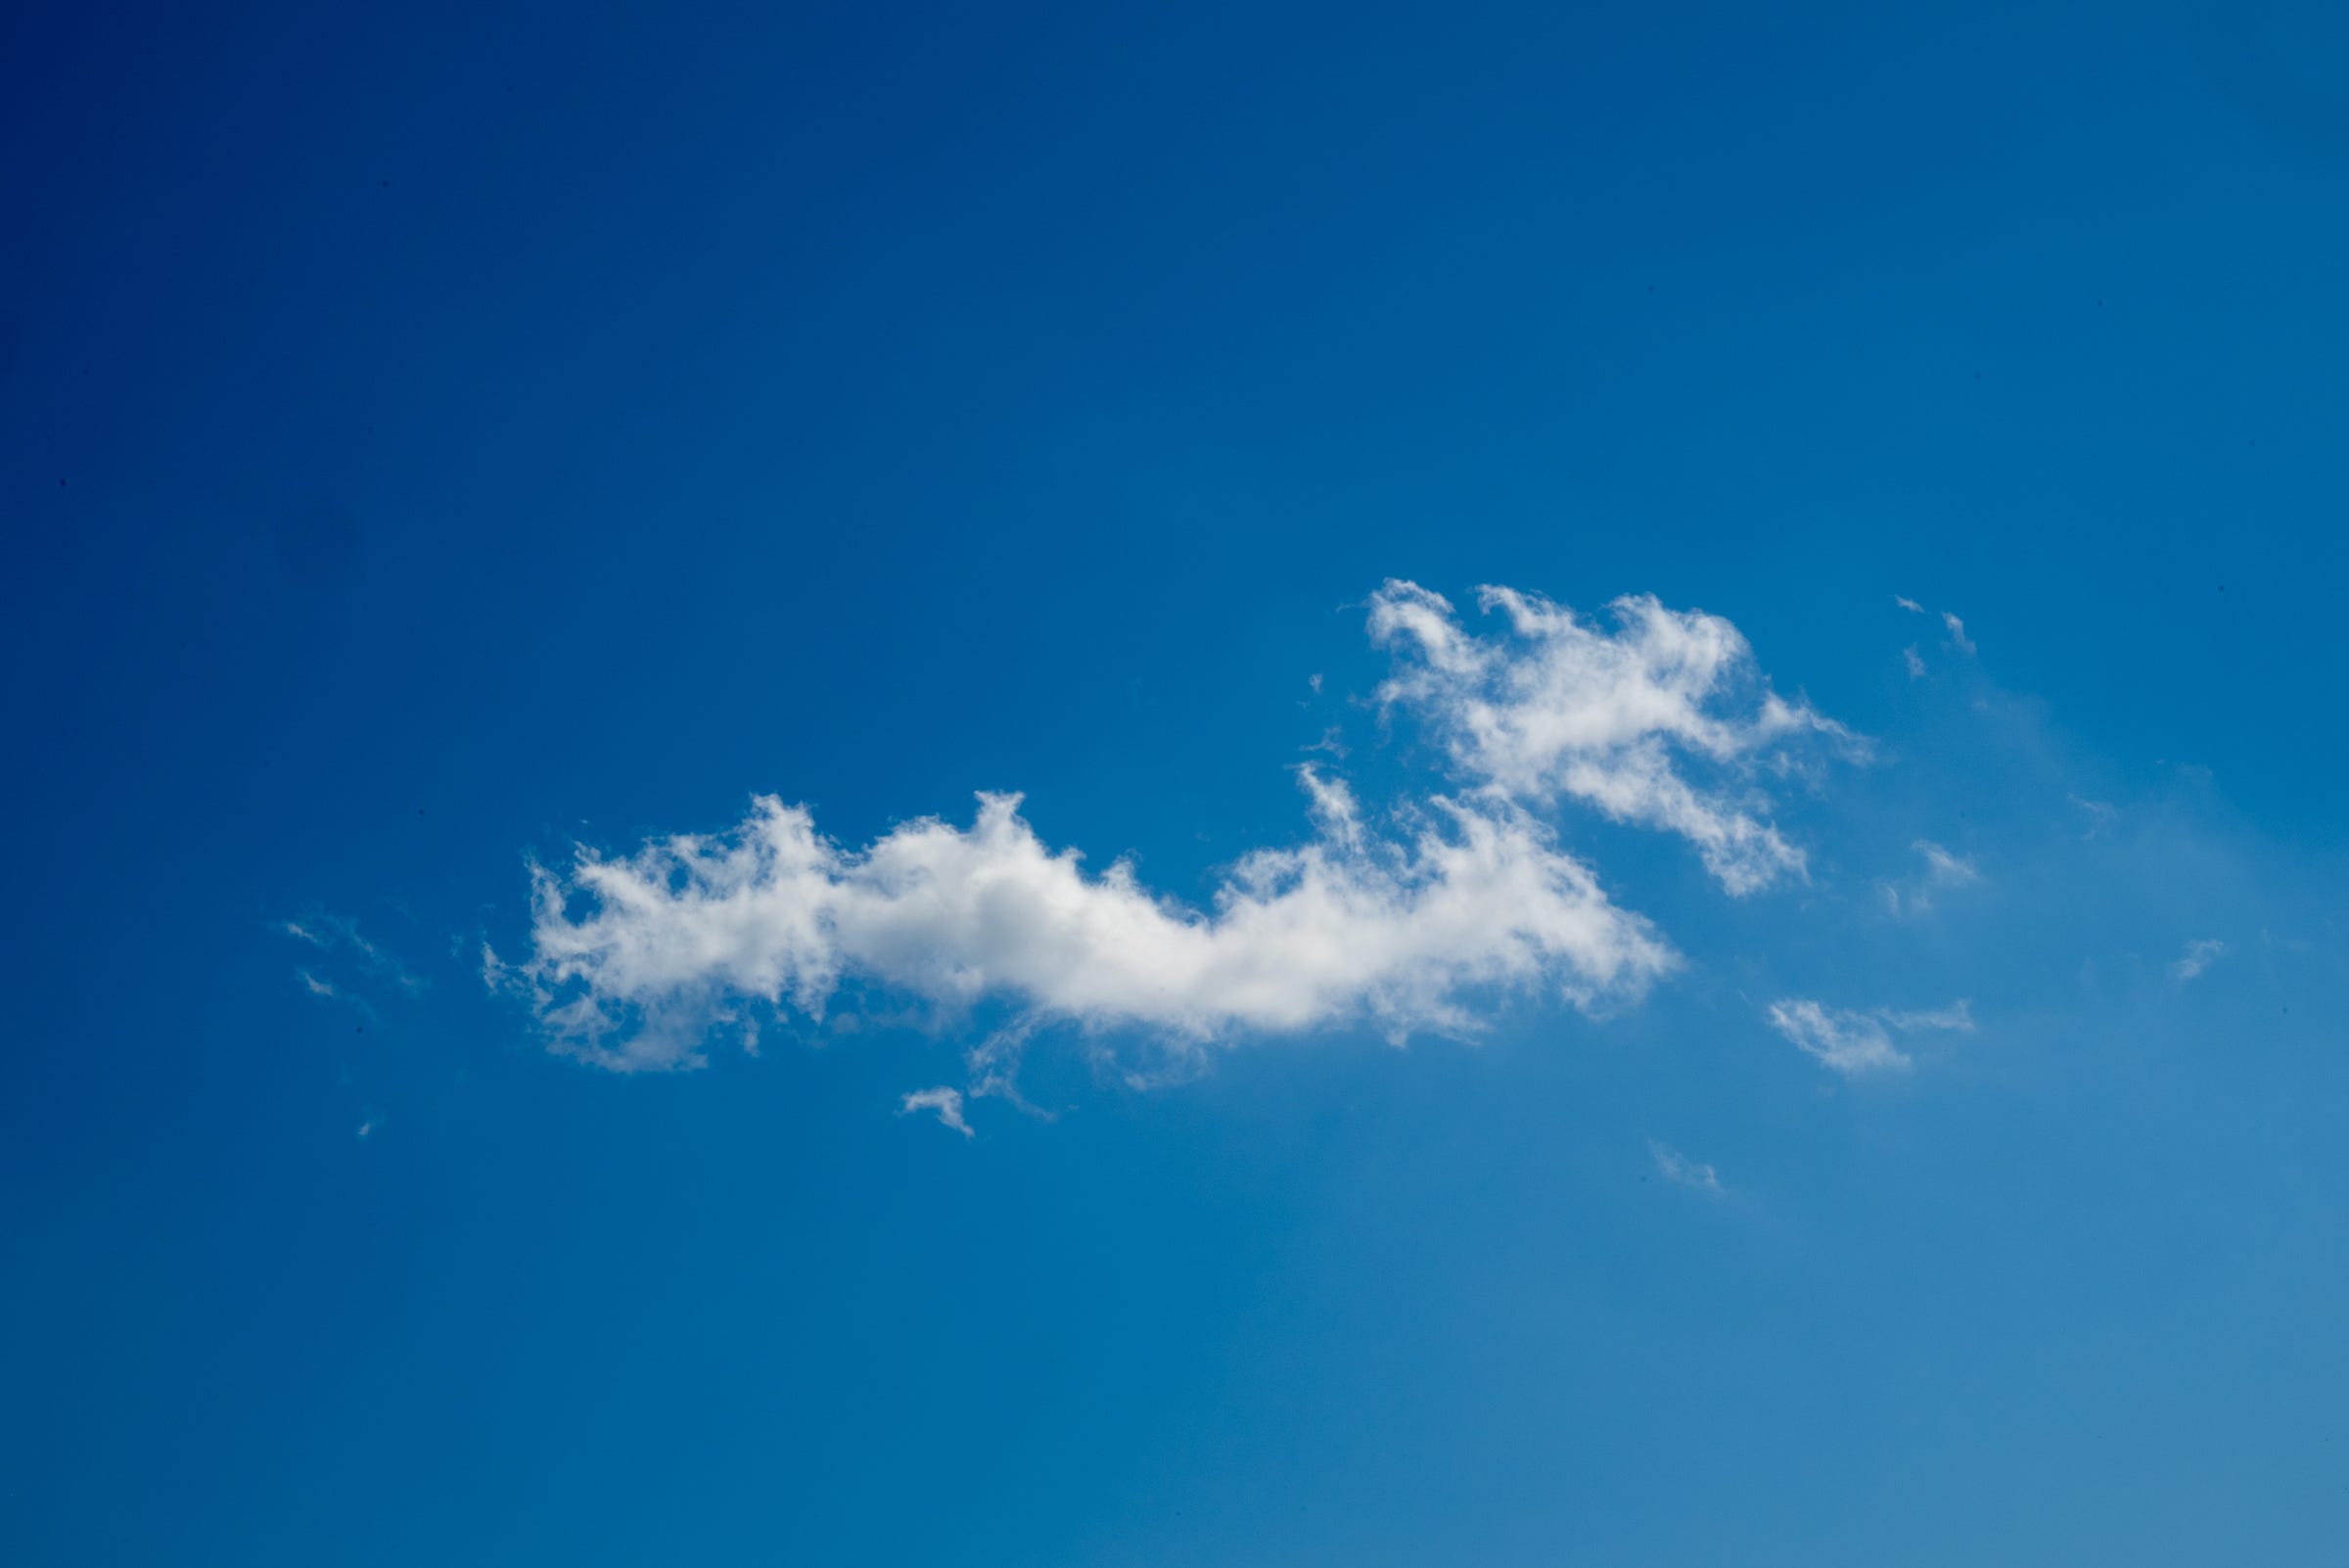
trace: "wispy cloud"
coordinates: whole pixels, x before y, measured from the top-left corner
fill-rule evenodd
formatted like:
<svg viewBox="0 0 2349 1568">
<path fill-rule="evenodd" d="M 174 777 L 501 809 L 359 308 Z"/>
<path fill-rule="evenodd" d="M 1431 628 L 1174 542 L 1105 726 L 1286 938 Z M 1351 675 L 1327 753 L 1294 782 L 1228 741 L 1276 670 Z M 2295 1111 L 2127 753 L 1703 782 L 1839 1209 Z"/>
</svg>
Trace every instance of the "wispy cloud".
<svg viewBox="0 0 2349 1568">
<path fill-rule="evenodd" d="M 313 914 L 275 922 L 273 928 L 288 938 L 334 958 L 347 974 L 412 996 L 424 992 L 426 984 L 388 950 L 362 934 L 354 921 L 331 914 Z M 315 995 L 330 996 L 345 993 L 350 988 L 318 979 L 309 968 L 297 971 Z"/>
<path fill-rule="evenodd" d="M 2181 985 L 2190 982 L 2204 973 L 2228 951 L 2227 943 L 2216 939 L 2201 939 L 2190 942 L 2182 955 L 2169 966 L 2172 978 Z"/>
<path fill-rule="evenodd" d="M 1967 636 L 1962 620 L 1953 612 L 1941 611 L 1940 618 L 1948 634 L 1948 644 L 1959 653 L 1971 655 L 1977 652 L 1976 644 Z M 1903 649 L 1904 664 L 1911 679 L 1922 678 L 1927 672 L 1926 663 L 1914 644 Z M 1896 594 L 1893 601 L 1901 610 L 1917 615 L 1930 615 L 1924 605 L 1908 596 Z"/>
<path fill-rule="evenodd" d="M 1740 896 L 1806 872 L 1805 854 L 1761 814 L 1755 762 L 1810 737 L 1856 755 L 1860 743 L 1842 725 L 1771 691 L 1742 633 L 1720 616 L 1668 610 L 1651 596 L 1626 596 L 1610 605 L 1611 631 L 1544 598 L 1496 586 L 1479 590 L 1481 608 L 1502 613 L 1509 634 L 1482 638 L 1463 631 L 1448 599 L 1408 581 L 1390 580 L 1369 601 L 1372 639 L 1396 653 L 1401 669 L 1378 691 L 1382 703 L 1414 711 L 1444 739 L 1454 766 L 1486 794 L 1536 807 L 1571 797 L 1617 820 L 1661 829 L 1687 838 L 1725 890 Z"/>
<path fill-rule="evenodd" d="M 1830 1069 L 1849 1077 L 1909 1069 L 1912 1059 L 1893 1044 L 1893 1035 L 1931 1030 L 1970 1031 L 1973 1026 L 1969 1007 L 1963 1000 L 1934 1011 L 1909 1012 L 1880 1009 L 1865 1011 L 1831 1009 L 1813 999 L 1786 998 L 1771 1003 L 1766 1010 L 1770 1022 L 1784 1038 Z"/>
<path fill-rule="evenodd" d="M 1879 886 L 1892 915 L 1912 917 L 1931 912 L 1936 895 L 1946 891 L 1975 885 L 1983 879 L 1974 860 L 1955 853 L 1932 841 L 1919 839 L 1911 847 L 1923 859 L 1924 867 L 1915 877 L 1898 882 L 1887 881 Z"/>
<path fill-rule="evenodd" d="M 1657 1171 L 1668 1180 L 1714 1198 L 1725 1196 L 1726 1190 L 1713 1166 L 1688 1159 L 1662 1142 L 1651 1139 L 1649 1143 L 1650 1154 Z"/>
<path fill-rule="evenodd" d="M 969 1138 L 976 1134 L 964 1117 L 964 1097 L 961 1091 L 948 1086 L 940 1086 L 904 1094 L 902 1098 L 899 1115 L 928 1111 L 933 1112 L 942 1125 Z"/>
<path fill-rule="evenodd" d="M 1969 885 L 1980 881 L 1980 874 L 1973 860 L 1957 854 L 1930 841 L 1919 839 L 1911 847 L 1927 860 L 1927 881 L 1934 887 L 1952 887 Z"/>
<path fill-rule="evenodd" d="M 2119 814 L 2117 807 L 2107 803 L 2084 798 L 2075 793 L 2067 796 L 2070 803 L 2088 814 L 2088 826 L 2083 835 L 2084 838 L 2096 838 L 2109 831 Z"/>
</svg>

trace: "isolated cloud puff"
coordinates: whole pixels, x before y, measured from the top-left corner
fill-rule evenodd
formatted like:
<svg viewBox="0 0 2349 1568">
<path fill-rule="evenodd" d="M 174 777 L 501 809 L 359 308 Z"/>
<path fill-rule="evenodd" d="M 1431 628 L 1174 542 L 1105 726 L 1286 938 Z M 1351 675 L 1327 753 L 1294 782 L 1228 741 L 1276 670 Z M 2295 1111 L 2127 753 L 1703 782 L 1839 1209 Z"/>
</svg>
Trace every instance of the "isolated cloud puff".
<svg viewBox="0 0 2349 1568">
<path fill-rule="evenodd" d="M 1919 839 L 1911 847 L 1925 861 L 1921 873 L 1907 883 L 1886 882 L 1879 885 L 1889 912 L 1896 917 L 1922 915 L 1932 910 L 1937 893 L 1976 885 L 1982 880 L 1979 868 L 1972 858 L 1954 853 L 1931 841 Z"/>
<path fill-rule="evenodd" d="M 1926 880 L 1933 887 L 1952 887 L 1971 885 L 1980 880 L 1979 869 L 1970 858 L 1958 854 L 1931 841 L 1919 839 L 1911 847 L 1926 862 Z"/>
<path fill-rule="evenodd" d="M 1540 807 L 1564 796 L 1593 807 L 1615 820 L 1670 831 L 1690 840 L 1713 876 L 1732 895 L 1748 895 L 1783 877 L 1805 877 L 1806 857 L 1760 811 L 1757 763 L 1787 761 L 1786 748 L 1801 737 L 1821 737 L 1851 755 L 1863 749 L 1843 726 L 1769 689 L 1746 640 L 1729 621 L 1701 612 L 1666 610 L 1653 596 L 1626 596 L 1610 605 L 1611 630 L 1539 596 L 1489 586 L 1478 590 L 1481 607 L 1504 615 L 1507 634 L 1481 638 L 1462 629 L 1448 599 L 1410 582 L 1391 579 L 1370 600 L 1370 635 L 1398 657 L 1399 670 L 1378 690 L 1381 702 L 1415 712 L 1442 737 L 1454 765 L 1485 794 Z"/>
<path fill-rule="evenodd" d="M 964 1117 L 964 1097 L 961 1091 L 949 1086 L 939 1086 L 902 1095 L 899 1114 L 904 1115 L 925 1111 L 932 1112 L 940 1124 L 967 1138 L 975 1137 L 975 1130 Z"/>
<path fill-rule="evenodd" d="M 818 1018 L 844 981 L 877 984 L 950 1007 L 1001 999 L 1030 1021 L 1141 1030 L 1194 1043 L 1366 1020 L 1397 1039 L 1415 1032 L 1473 1033 L 1480 992 L 1544 989 L 1587 1010 L 1635 997 L 1676 958 L 1647 921 L 1611 903 L 1589 867 L 1560 850 L 1543 824 L 1506 803 L 1436 799 L 1405 812 L 1394 833 L 1373 833 L 1345 786 L 1303 768 L 1317 832 L 1304 845 L 1244 855 L 1203 911 L 1150 892 L 1124 860 L 1088 875 L 1078 853 L 1048 849 L 1019 812 L 1019 796 L 985 794 L 969 828 L 921 818 L 852 851 L 822 837 L 807 809 L 761 796 L 745 823 L 720 838 L 666 838 L 619 859 L 582 849 L 569 873 L 535 870 L 530 957 L 501 974 L 528 987 L 557 1044 L 600 1065 L 626 1069 L 693 1065 L 714 1024 L 757 1025 L 743 1004 L 754 1001 Z"/>
<path fill-rule="evenodd" d="M 1770 1004 L 1766 1013 L 1772 1025 L 1786 1038 L 1832 1070 L 1849 1077 L 1909 1069 L 1913 1061 L 1892 1042 L 1894 1034 L 1930 1030 L 1972 1031 L 1970 1008 L 1963 1000 L 1931 1012 L 1905 1012 L 1889 1010 L 1858 1011 L 1831 1009 L 1813 999 L 1785 998 Z"/>
<path fill-rule="evenodd" d="M 1689 1159 L 1662 1142 L 1651 1139 L 1649 1145 L 1651 1157 L 1658 1172 L 1668 1180 L 1715 1198 L 1726 1196 L 1726 1190 L 1713 1165 Z"/>
<path fill-rule="evenodd" d="M 2180 984 L 2192 981 L 2208 970 L 2227 950 L 2227 943 L 2216 939 L 2201 939 L 2190 942 L 2183 954 L 2169 966 L 2172 978 Z"/>
<path fill-rule="evenodd" d="M 534 868 L 530 952 L 512 965 L 484 952 L 487 978 L 526 992 L 555 1047 L 617 1070 L 694 1066 L 713 1036 L 733 1032 L 755 1046 L 760 1024 L 778 1013 L 820 1019 L 844 988 L 891 992 L 943 1008 L 1003 1007 L 1009 1052 L 1038 1025 L 1141 1033 L 1183 1053 L 1211 1043 L 1360 1023 L 1399 1040 L 1417 1033 L 1473 1035 L 1499 995 L 1546 994 L 1592 1013 L 1635 1000 L 1679 959 L 1647 920 L 1613 903 L 1589 866 L 1562 849 L 1544 812 L 1564 799 L 1690 839 L 1723 887 L 1739 896 L 1805 869 L 1802 854 L 1764 816 L 1763 772 L 1799 765 L 1790 748 L 1805 735 L 1856 752 L 1842 726 L 1773 693 L 1729 622 L 1638 597 L 1616 601 L 1608 630 L 1536 596 L 1488 587 L 1482 602 L 1506 614 L 1507 632 L 1485 639 L 1462 631 L 1447 600 L 1412 583 L 1392 579 L 1369 601 L 1369 634 L 1397 659 L 1380 703 L 1418 715 L 1450 760 L 1442 787 L 1371 817 L 1341 779 L 1301 766 L 1313 829 L 1298 845 L 1254 851 L 1233 862 L 1203 908 L 1148 890 L 1127 860 L 1092 873 L 1077 851 L 1046 846 L 1020 813 L 1020 796 L 985 794 L 969 826 L 925 816 L 856 849 L 823 837 L 808 809 L 767 795 L 728 833 L 662 838 L 616 856 L 582 846 L 567 868 Z M 996 1055 L 974 1052 L 972 1092 L 1007 1092 Z"/>
</svg>

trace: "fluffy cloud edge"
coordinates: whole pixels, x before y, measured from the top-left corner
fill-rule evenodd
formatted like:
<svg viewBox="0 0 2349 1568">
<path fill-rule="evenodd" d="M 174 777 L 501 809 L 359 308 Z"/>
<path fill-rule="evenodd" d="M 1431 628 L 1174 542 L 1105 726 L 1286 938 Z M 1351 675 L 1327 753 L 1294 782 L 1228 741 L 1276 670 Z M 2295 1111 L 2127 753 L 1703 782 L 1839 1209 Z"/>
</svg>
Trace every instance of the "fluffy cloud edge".
<svg viewBox="0 0 2349 1568">
<path fill-rule="evenodd" d="M 1794 745 L 1809 737 L 1856 760 L 1867 754 L 1865 741 L 1800 701 L 1788 702 L 1770 687 L 1744 635 L 1725 617 L 1667 609 L 1652 595 L 1623 595 L 1607 606 L 1612 630 L 1542 596 L 1491 585 L 1478 589 L 1480 609 L 1502 617 L 1503 633 L 1482 637 L 1464 630 L 1450 600 L 1407 579 L 1389 579 L 1369 600 L 1369 635 L 1397 659 L 1397 670 L 1377 690 L 1381 705 L 1413 711 L 1439 735 L 1455 769 L 1480 792 L 1535 807 L 1571 798 L 1614 820 L 1676 834 L 1689 842 L 1725 892 L 1743 898 L 1782 880 L 1808 880 L 1808 856 L 1766 817 L 1756 779 L 1760 764 L 1792 765 Z"/>
<path fill-rule="evenodd" d="M 1206 910 L 1146 890 L 1127 860 L 1088 875 L 1077 851 L 1049 849 L 1019 813 L 1020 796 L 983 794 L 970 827 L 918 818 L 852 851 L 821 836 L 808 809 L 763 796 L 731 833 L 660 839 L 622 858 L 580 848 L 568 873 L 534 867 L 530 956 L 510 967 L 488 955 L 491 979 L 525 990 L 555 1046 L 601 1066 L 629 1070 L 700 1065 L 706 1037 L 728 1026 L 754 1033 L 763 1012 L 795 1012 L 817 1021 L 846 983 L 869 984 L 949 1010 L 1002 1001 L 1022 1023 L 1142 1033 L 1184 1049 L 1364 1022 L 1399 1041 L 1414 1034 L 1474 1035 L 1482 1025 L 1473 998 L 1544 990 L 1592 1014 L 1635 1000 L 1681 960 L 1644 918 L 1612 903 L 1589 866 L 1559 849 L 1546 826 L 1505 803 L 1437 797 L 1405 807 L 1379 832 L 1342 782 L 1300 767 L 1315 833 L 1299 847 L 1253 851 L 1232 864 Z"/>
<path fill-rule="evenodd" d="M 510 964 L 484 945 L 484 978 L 526 996 L 552 1048 L 617 1071 L 694 1067 L 729 1033 L 755 1050 L 760 1029 L 781 1017 L 822 1022 L 844 995 L 890 994 L 941 1016 L 999 1008 L 990 1038 L 1013 1045 L 973 1051 L 971 1093 L 1017 1093 L 1000 1081 L 1036 1028 L 1150 1038 L 1183 1061 L 1236 1040 L 1364 1025 L 1399 1042 L 1416 1035 L 1475 1036 L 1501 998 L 1545 994 L 1595 1016 L 1635 1002 L 1682 960 L 1646 918 L 1615 904 L 1589 864 L 1561 848 L 1547 812 L 1565 802 L 1688 841 L 1721 888 L 1736 898 L 1809 875 L 1805 853 L 1770 820 L 1765 783 L 1806 770 L 1817 751 L 1864 760 L 1867 743 L 1812 708 L 1773 692 L 1741 632 L 1726 619 L 1634 594 L 1614 600 L 1600 623 L 1538 595 L 1488 585 L 1478 596 L 1500 629 L 1471 634 L 1443 596 L 1396 577 L 1367 601 L 1367 633 L 1395 661 L 1376 702 L 1414 715 L 1446 756 L 1442 788 L 1369 814 L 1344 781 L 1309 764 L 1296 768 L 1313 829 L 1299 844 L 1251 851 L 1230 863 L 1204 906 L 1144 888 L 1130 860 L 1092 873 L 1077 850 L 1044 845 L 1011 794 L 983 794 L 967 827 L 925 815 L 852 848 L 823 836 L 808 808 L 761 794 L 731 830 L 655 838 L 622 854 L 581 846 L 557 869 L 533 863 L 529 952 Z"/>
</svg>

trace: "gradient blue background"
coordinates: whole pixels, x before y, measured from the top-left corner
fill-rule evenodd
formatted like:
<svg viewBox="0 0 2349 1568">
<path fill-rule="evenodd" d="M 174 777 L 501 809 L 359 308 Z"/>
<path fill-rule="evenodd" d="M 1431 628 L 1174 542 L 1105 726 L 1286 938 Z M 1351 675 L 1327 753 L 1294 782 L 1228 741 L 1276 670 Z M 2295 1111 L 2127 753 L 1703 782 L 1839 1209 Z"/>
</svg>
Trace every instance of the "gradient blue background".
<svg viewBox="0 0 2349 1568">
<path fill-rule="evenodd" d="M 20 5 L 0 21 L 0 488 L 9 857 L 0 1100 L 0 1557 L 21 1564 L 2338 1564 L 2349 1550 L 2342 584 L 2349 381 L 2349 31 L 2327 6 L 926 8 L 172 7 Z M 1475 1045 L 1340 1035 L 1237 1050 L 1195 1084 L 1132 1094 L 1039 1046 L 1056 1124 L 981 1105 L 973 1142 L 892 1113 L 901 1091 L 953 1078 L 958 1041 L 905 1031 L 770 1042 L 696 1075 L 621 1079 L 552 1058 L 473 974 L 479 941 L 522 941 L 525 854 L 732 822 L 754 789 L 806 801 L 847 841 L 1010 787 L 1045 836 L 1198 899 L 1232 853 L 1302 830 L 1290 762 L 1333 721 L 1377 777 L 1359 598 L 1390 575 L 1459 596 L 1497 580 L 1590 607 L 1628 590 L 1730 616 L 1779 685 L 1886 743 L 1888 761 L 1781 814 L 1814 851 L 1814 886 L 1730 904 L 1679 846 L 1576 820 L 1568 836 L 1695 961 L 1642 1010 L 1603 1024 L 1527 1005 Z M 1767 1032 L 1756 1002 L 1788 992 L 1859 1007 L 1972 1000 L 1981 1029 L 1898 1084 L 1844 1084 Z M 363 1014 L 305 994 L 282 919 L 345 916 L 430 984 Z M 1975 855 L 1985 883 L 1920 923 L 1866 912 L 1918 836 Z M 1662 1180 L 1648 1138 L 1720 1167 L 1721 1202 Z M 1961 613 L 1981 659 L 1947 650 L 1892 594 Z M 2189 987 L 2162 967 L 2203 937 L 2230 952 Z M 2116 806 L 2096 839 L 2068 794 Z"/>
</svg>

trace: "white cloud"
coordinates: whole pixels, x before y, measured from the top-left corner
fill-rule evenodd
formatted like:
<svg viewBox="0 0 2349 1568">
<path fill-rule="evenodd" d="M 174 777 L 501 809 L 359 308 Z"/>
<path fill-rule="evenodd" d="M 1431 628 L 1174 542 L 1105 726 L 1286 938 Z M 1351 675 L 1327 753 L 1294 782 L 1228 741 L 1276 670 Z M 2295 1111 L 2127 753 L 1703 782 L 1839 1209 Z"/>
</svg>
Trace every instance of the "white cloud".
<svg viewBox="0 0 2349 1568">
<path fill-rule="evenodd" d="M 902 1098 L 899 1114 L 904 1115 L 926 1110 L 934 1112 L 942 1125 L 960 1133 L 967 1138 L 975 1136 L 975 1132 L 964 1118 L 964 1096 L 960 1091 L 948 1086 L 939 1086 L 905 1094 Z"/>
<path fill-rule="evenodd" d="M 2118 814 L 2118 808 L 2108 803 L 2088 799 L 2072 794 L 2067 797 L 2072 804 L 2089 814 L 2089 826 L 2083 834 L 2083 838 L 2094 839 L 2109 831 Z"/>
<path fill-rule="evenodd" d="M 1970 885 L 1980 881 L 1979 870 L 1971 859 L 1956 854 L 1934 842 L 1919 839 L 1911 847 L 1927 861 L 1926 882 L 1933 887 L 1951 887 Z"/>
<path fill-rule="evenodd" d="M 1921 874 L 1904 883 L 1886 882 L 1880 886 L 1891 914 L 1912 916 L 1928 913 L 1933 907 L 1936 893 L 1980 883 L 1981 873 L 1973 860 L 1956 853 L 1931 841 L 1919 839 L 1911 847 L 1926 862 Z"/>
<path fill-rule="evenodd" d="M 390 986 L 412 996 L 426 989 L 424 981 L 407 970 L 392 954 L 363 935 L 353 921 L 330 914 L 314 914 L 301 921 L 286 920 L 275 922 L 273 929 L 323 953 L 341 955 L 345 970 L 357 969 L 359 978 Z M 336 995 L 343 990 L 302 970 L 300 974 L 315 995 Z"/>
<path fill-rule="evenodd" d="M 1879 1009 L 1875 1015 L 1896 1031 L 1942 1030 L 1970 1033 L 1975 1027 L 1968 1000 L 1959 999 L 1943 1008 L 1917 1011 L 1908 1011 Z"/>
<path fill-rule="evenodd" d="M 1859 745 L 1842 726 L 1771 691 L 1737 627 L 1716 615 L 1666 610 L 1653 596 L 1626 596 L 1609 606 L 1616 629 L 1606 630 L 1544 599 L 1497 586 L 1480 589 L 1481 607 L 1504 613 L 1510 635 L 1484 639 L 1462 631 L 1447 599 L 1407 581 L 1390 580 L 1369 601 L 1372 640 L 1396 652 L 1401 669 L 1378 690 L 1382 703 L 1414 711 L 1441 736 L 1455 766 L 1487 796 L 1538 807 L 1566 796 L 1595 807 L 1613 819 L 1677 832 L 1695 845 L 1709 871 L 1733 895 L 1749 894 L 1782 877 L 1806 875 L 1805 854 L 1756 812 L 1755 762 L 1805 736 L 1824 736 L 1851 752 Z M 1692 767 L 1712 775 L 1709 786 L 1691 780 Z"/>
<path fill-rule="evenodd" d="M 1713 1197 L 1726 1196 L 1726 1190 L 1712 1165 L 1690 1160 L 1659 1141 L 1650 1139 L 1649 1146 L 1651 1156 L 1659 1173 L 1669 1180 Z"/>
<path fill-rule="evenodd" d="M 1544 825 L 1505 800 L 1437 798 L 1400 812 L 1391 832 L 1375 832 L 1344 783 L 1300 767 L 1317 833 L 1301 847 L 1256 851 L 1232 864 L 1209 910 L 1192 909 L 1146 890 L 1127 861 L 1088 876 L 1076 851 L 1050 851 L 1018 812 L 1019 796 L 984 794 L 970 828 L 920 818 L 852 851 L 821 837 L 807 809 L 761 796 L 742 825 L 722 837 L 670 837 L 615 859 L 582 848 L 568 875 L 535 868 L 530 954 L 511 967 L 488 955 L 484 972 L 527 990 L 556 1047 L 618 1070 L 694 1066 L 712 1030 L 755 1024 L 754 1004 L 819 1017 L 844 982 L 884 987 L 949 1008 L 1001 999 L 1022 1022 L 1140 1030 L 1185 1049 L 1249 1034 L 1283 1034 L 1364 1020 L 1398 1040 L 1414 1032 L 1473 1034 L 1482 994 L 1545 990 L 1590 1011 L 1635 997 L 1678 960 L 1645 920 L 1611 903 L 1587 865 L 1560 851 Z"/>
<path fill-rule="evenodd" d="M 2170 972 L 2174 980 L 2183 985 L 2197 978 L 2208 970 L 2227 950 L 2227 944 L 2217 939 L 2200 939 L 2189 943 L 2182 956 L 2170 965 Z"/>
<path fill-rule="evenodd" d="M 1148 890 L 1126 860 L 1092 874 L 1075 850 L 1048 848 L 1019 812 L 1020 796 L 985 794 L 968 827 L 926 816 L 854 848 L 822 837 L 808 809 L 766 796 L 729 832 L 659 838 L 621 854 L 580 847 L 568 868 L 534 868 L 530 950 L 511 964 L 484 949 L 484 980 L 528 996 L 554 1047 L 615 1070 L 693 1067 L 718 1035 L 750 1041 L 776 1012 L 821 1021 L 845 992 L 863 1005 L 1000 1009 L 961 1093 L 1012 1093 L 1020 1043 L 1046 1024 L 1134 1036 L 1165 1047 L 1177 1070 L 1210 1044 L 1362 1023 L 1399 1041 L 1416 1033 L 1474 1035 L 1500 996 L 1549 994 L 1592 1013 L 1634 1000 L 1680 960 L 1645 919 L 1615 905 L 1586 863 L 1562 850 L 1543 813 L 1564 798 L 1689 839 L 1720 885 L 1737 896 L 1806 872 L 1804 854 L 1770 822 L 1763 783 L 1808 767 L 1807 741 L 1858 756 L 1863 745 L 1840 725 L 1773 692 L 1737 627 L 1718 616 L 1669 610 L 1647 595 L 1616 600 L 1605 627 L 1533 595 L 1487 587 L 1480 598 L 1507 626 L 1489 637 L 1463 632 L 1446 599 L 1405 581 L 1388 581 L 1369 602 L 1369 635 L 1397 659 L 1380 703 L 1417 715 L 1447 753 L 1457 789 L 1370 813 L 1340 778 L 1299 766 L 1313 832 L 1299 844 L 1241 854 L 1204 908 Z"/>
<path fill-rule="evenodd" d="M 1922 1030 L 1971 1031 L 1973 1024 L 1967 1004 L 1960 1000 L 1948 1008 L 1923 1012 L 1832 1010 L 1810 998 L 1786 998 L 1771 1003 L 1766 1011 L 1771 1024 L 1786 1038 L 1829 1068 L 1848 1077 L 1908 1069 L 1912 1060 L 1893 1044 L 1892 1035 Z"/>
<path fill-rule="evenodd" d="M 1977 651 L 1976 646 L 1967 636 L 1962 620 L 1954 613 L 1942 611 L 1940 617 L 1949 634 L 1949 644 L 1961 653 L 1971 655 Z M 1911 678 L 1921 678 L 1926 672 L 1926 666 L 1917 649 L 1912 645 L 1904 650 L 1904 659 Z M 1928 613 L 1923 605 L 1910 597 L 1895 594 L 1894 601 L 1899 608 L 1910 613 L 1923 615 Z"/>
</svg>

